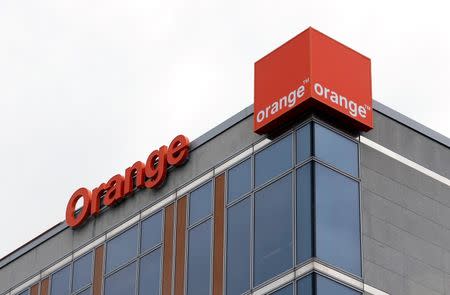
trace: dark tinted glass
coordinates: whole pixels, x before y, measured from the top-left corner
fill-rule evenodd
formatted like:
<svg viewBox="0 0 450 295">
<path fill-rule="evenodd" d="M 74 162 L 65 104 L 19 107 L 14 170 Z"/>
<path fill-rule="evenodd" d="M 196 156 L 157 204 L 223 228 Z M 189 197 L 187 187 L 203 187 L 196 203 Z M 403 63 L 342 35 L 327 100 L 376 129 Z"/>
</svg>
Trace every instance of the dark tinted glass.
<svg viewBox="0 0 450 295">
<path fill-rule="evenodd" d="M 308 124 L 297 130 L 296 139 L 296 151 L 297 163 L 299 163 L 305 160 L 309 157 L 311 156 L 311 124 Z"/>
<path fill-rule="evenodd" d="M 134 226 L 119 235 L 111 240 L 107 244 L 106 274 L 107 273 L 119 266 L 129 261 L 136 256 L 137 252 L 137 243 L 138 239 L 137 234 L 137 226 Z"/>
<path fill-rule="evenodd" d="M 316 238 L 317 256 L 332 265 L 339 267 L 356 275 L 361 275 L 360 226 L 359 190 L 357 182 L 319 164 L 316 164 Z"/>
<path fill-rule="evenodd" d="M 89 288 L 77 294 L 78 295 L 91 295 L 91 288 Z"/>
<path fill-rule="evenodd" d="M 229 170 L 228 175 L 228 203 L 238 198 L 251 190 L 251 160 L 249 159 L 236 166 Z"/>
<path fill-rule="evenodd" d="M 289 135 L 276 143 L 269 146 L 260 152 L 255 155 L 255 182 L 256 186 L 257 186 L 280 174 L 288 169 L 292 166 L 292 135 Z"/>
<path fill-rule="evenodd" d="M 291 175 L 286 176 L 256 193 L 255 198 L 255 212 L 254 269 L 254 283 L 257 285 L 288 269 L 292 264 L 292 186 Z"/>
<path fill-rule="evenodd" d="M 329 294 L 338 295 L 360 295 L 361 293 L 357 291 L 340 284 L 334 281 L 319 275 L 315 275 L 317 276 L 317 295 L 331 295 Z"/>
<path fill-rule="evenodd" d="M 273 295 L 292 295 L 293 293 L 293 289 L 292 285 L 287 285 L 289 286 L 283 287 L 283 288 L 276 291 L 270 294 Z"/>
<path fill-rule="evenodd" d="M 302 278 L 297 281 L 297 295 L 314 295 L 313 292 L 313 275 L 311 274 L 307 276 Z M 333 294 L 333 295 L 335 294 L 331 293 L 329 294 Z"/>
<path fill-rule="evenodd" d="M 161 211 L 143 221 L 141 229 L 142 230 L 141 243 L 141 252 L 145 251 L 152 248 L 161 243 L 162 237 L 161 239 L 162 233 L 162 211 Z"/>
<path fill-rule="evenodd" d="M 246 198 L 246 199 L 234 205 L 228 209 L 227 222 L 227 251 L 226 280 L 226 293 L 230 295 L 241 294 L 248 290 L 249 290 L 250 280 L 250 248 L 251 206 L 250 198 Z"/>
<path fill-rule="evenodd" d="M 356 177 L 358 176 L 358 149 L 356 143 L 318 124 L 314 124 L 315 128 L 315 156 L 320 159 L 338 168 L 339 169 Z"/>
<path fill-rule="evenodd" d="M 187 295 L 208 295 L 210 292 L 210 272 L 211 250 L 211 220 L 207 220 L 207 221 L 197 226 L 189 231 L 188 261 L 187 286 Z"/>
<path fill-rule="evenodd" d="M 153 251 L 145 256 L 140 260 L 139 288 L 139 295 L 156 295 L 160 294 L 160 286 L 161 252 L 161 248 L 156 249 L 158 250 Z"/>
<path fill-rule="evenodd" d="M 17 294 L 20 295 L 29 295 L 29 290 L 27 290 L 23 291 L 24 292 Z"/>
<path fill-rule="evenodd" d="M 74 262 L 73 267 L 73 282 L 72 291 L 75 292 L 91 283 L 92 275 L 92 260 L 93 262 L 92 252 L 89 253 L 83 256 Z"/>
<path fill-rule="evenodd" d="M 136 263 L 133 263 L 113 274 L 105 279 L 105 288 L 104 295 L 131 295 L 135 294 L 136 272 Z"/>
<path fill-rule="evenodd" d="M 70 294 L 70 266 L 67 266 L 62 269 L 56 272 L 52 275 L 51 282 L 51 290 L 50 294 L 53 295 L 61 295 Z"/>
<path fill-rule="evenodd" d="M 306 165 L 297 170 L 297 197 L 297 229 L 297 263 L 303 262 L 312 257 L 312 193 L 311 189 L 312 183 L 312 164 L 306 164 Z"/>
<path fill-rule="evenodd" d="M 190 196 L 189 203 L 189 224 L 192 224 L 209 215 L 212 211 L 212 182 L 210 181 L 199 188 L 193 191 Z"/>
</svg>

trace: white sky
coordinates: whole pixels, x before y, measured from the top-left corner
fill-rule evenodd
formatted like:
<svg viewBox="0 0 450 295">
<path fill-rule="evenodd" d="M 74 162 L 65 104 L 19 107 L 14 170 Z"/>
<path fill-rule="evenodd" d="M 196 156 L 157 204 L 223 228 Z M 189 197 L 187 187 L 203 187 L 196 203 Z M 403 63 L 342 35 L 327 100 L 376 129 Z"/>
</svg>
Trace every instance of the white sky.
<svg viewBox="0 0 450 295">
<path fill-rule="evenodd" d="M 192 140 L 252 103 L 253 97 L 253 63 L 260 58 L 306 28 L 312 26 L 372 59 L 373 93 L 375 99 L 448 137 L 450 133 L 450 30 L 449 5 L 447 1 L 323 1 L 268 1 L 264 0 L 226 1 L 196 0 L 192 1 L 122 0 L 0 0 L 0 7 L 0 237 L 0 258 L 65 218 L 65 206 L 73 191 L 82 186 L 93 188 L 138 160 L 145 160 L 149 152 L 163 144 L 168 144 L 175 135 L 183 132 Z"/>
</svg>

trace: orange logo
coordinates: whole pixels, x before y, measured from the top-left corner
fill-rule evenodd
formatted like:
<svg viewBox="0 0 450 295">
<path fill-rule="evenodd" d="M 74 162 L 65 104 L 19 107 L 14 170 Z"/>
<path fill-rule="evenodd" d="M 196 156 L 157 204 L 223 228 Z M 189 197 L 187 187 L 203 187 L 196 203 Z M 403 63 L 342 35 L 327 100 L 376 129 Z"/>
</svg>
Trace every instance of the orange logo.
<svg viewBox="0 0 450 295">
<path fill-rule="evenodd" d="M 349 48 L 312 28 L 309 28 L 255 63 L 254 131 L 259 134 L 266 133 L 306 111 L 313 109 L 319 109 L 338 119 L 349 123 L 357 129 L 366 131 L 373 128 L 371 82 L 371 64 L 370 59 Z"/>
</svg>

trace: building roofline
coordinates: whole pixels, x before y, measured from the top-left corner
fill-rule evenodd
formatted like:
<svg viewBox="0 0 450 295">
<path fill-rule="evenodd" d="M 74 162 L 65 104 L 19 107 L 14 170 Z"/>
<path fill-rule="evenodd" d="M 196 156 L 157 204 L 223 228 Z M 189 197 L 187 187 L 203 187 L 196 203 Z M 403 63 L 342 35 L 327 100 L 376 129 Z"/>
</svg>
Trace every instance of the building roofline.
<svg viewBox="0 0 450 295">
<path fill-rule="evenodd" d="M 398 112 L 377 101 L 373 100 L 373 106 L 375 110 L 400 123 L 447 147 L 450 147 L 450 138 L 447 137 L 425 126 Z M 66 229 L 68 226 L 62 221 L 48 230 L 38 236 L 0 259 L 0 269 L 44 242 L 54 236 Z M 194 150 L 235 125 L 253 114 L 253 103 L 247 107 L 197 138 L 191 143 L 191 150 Z"/>
</svg>

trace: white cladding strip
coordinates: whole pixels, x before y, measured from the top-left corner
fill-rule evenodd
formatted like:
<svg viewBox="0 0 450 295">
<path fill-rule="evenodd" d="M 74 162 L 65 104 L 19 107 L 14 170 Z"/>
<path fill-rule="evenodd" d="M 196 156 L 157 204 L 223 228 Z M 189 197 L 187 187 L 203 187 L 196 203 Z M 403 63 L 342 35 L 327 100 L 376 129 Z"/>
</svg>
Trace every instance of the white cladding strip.
<svg viewBox="0 0 450 295">
<path fill-rule="evenodd" d="M 228 168 L 232 166 L 236 163 L 237 163 L 241 160 L 251 155 L 253 151 L 252 147 L 251 147 L 234 157 L 215 169 L 215 174 L 217 175 L 224 171 Z"/>
<path fill-rule="evenodd" d="M 56 270 L 69 263 L 72 261 L 72 255 L 69 256 L 61 260 L 55 264 L 44 271 L 42 272 L 41 276 L 44 277 L 48 276 L 49 275 Z"/>
<path fill-rule="evenodd" d="M 140 216 L 139 214 L 137 215 L 125 222 L 119 226 L 115 228 L 106 234 L 106 238 L 108 239 L 114 236 L 123 231 L 123 230 L 136 223 L 140 220 Z"/>
<path fill-rule="evenodd" d="M 354 287 L 354 288 L 372 295 L 390 295 L 385 292 L 364 283 L 354 278 L 322 264 L 318 262 L 314 261 L 301 267 L 295 271 L 289 273 L 267 285 L 253 292 L 252 295 L 262 295 L 267 294 L 290 282 L 294 280 L 302 277 L 312 271 L 315 271 L 319 273 L 323 274 L 347 285 Z"/>
<path fill-rule="evenodd" d="M 254 146 L 254 152 L 258 151 L 259 150 L 263 147 L 269 144 L 272 140 L 271 140 L 267 138 L 265 138 L 265 139 L 261 141 Z"/>
<path fill-rule="evenodd" d="M 39 275 L 36 276 L 30 279 L 24 283 L 13 290 L 9 293 L 6 294 L 10 294 L 13 295 L 17 294 L 22 291 L 26 288 L 31 286 L 32 285 L 37 282 L 39 282 L 41 276 Z"/>
<path fill-rule="evenodd" d="M 449 186 L 450 186 L 450 179 L 438 174 L 433 171 L 414 162 L 398 154 L 367 138 L 360 136 L 360 142 L 386 155 L 412 168 L 428 176 Z"/>
<path fill-rule="evenodd" d="M 142 219 L 150 215 L 155 212 L 161 208 L 162 208 L 168 204 L 176 199 L 176 194 L 173 194 L 165 198 L 164 199 L 153 206 L 145 210 L 141 213 L 141 219 Z"/>
</svg>

